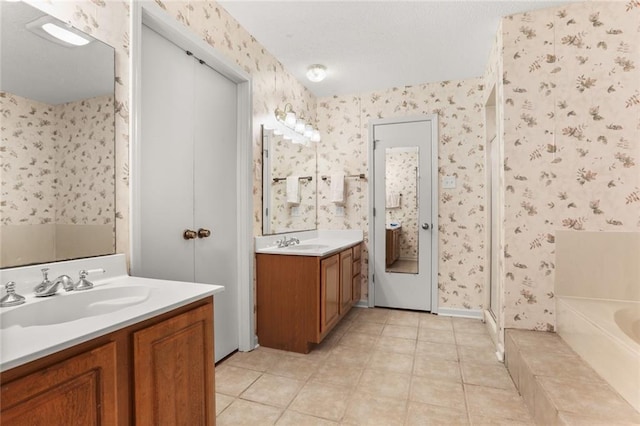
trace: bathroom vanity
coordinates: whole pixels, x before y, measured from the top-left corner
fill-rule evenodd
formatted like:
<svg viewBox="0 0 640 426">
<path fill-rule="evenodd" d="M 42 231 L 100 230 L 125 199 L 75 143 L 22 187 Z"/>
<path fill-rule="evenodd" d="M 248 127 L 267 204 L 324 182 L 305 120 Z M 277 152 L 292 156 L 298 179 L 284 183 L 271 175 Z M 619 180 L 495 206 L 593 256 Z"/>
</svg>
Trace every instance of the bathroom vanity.
<svg viewBox="0 0 640 426">
<path fill-rule="evenodd" d="M 213 320 L 213 295 L 223 290 L 221 286 L 139 278 L 126 275 L 123 255 L 93 258 L 108 271 L 90 290 L 61 292 L 51 297 L 35 298 L 28 294 L 26 304 L 0 310 L 2 351 L 0 380 L 2 397 L 1 417 L 4 424 L 150 424 L 215 424 L 215 408 Z M 57 273 L 75 269 L 88 259 L 47 265 Z M 2 270 L 2 278 L 23 282 L 32 280 L 18 280 L 12 270 Z M 36 269 L 41 266 L 19 269 Z"/>
<path fill-rule="evenodd" d="M 360 299 L 361 246 L 362 242 L 362 235 L 342 236 L 336 232 L 332 235 L 322 235 L 309 239 L 300 238 L 300 243 L 287 247 L 270 246 L 256 249 L 257 281 L 257 332 L 259 345 L 268 347 L 301 353 L 308 353 L 314 345 L 320 343 L 328 334 Z"/>
</svg>

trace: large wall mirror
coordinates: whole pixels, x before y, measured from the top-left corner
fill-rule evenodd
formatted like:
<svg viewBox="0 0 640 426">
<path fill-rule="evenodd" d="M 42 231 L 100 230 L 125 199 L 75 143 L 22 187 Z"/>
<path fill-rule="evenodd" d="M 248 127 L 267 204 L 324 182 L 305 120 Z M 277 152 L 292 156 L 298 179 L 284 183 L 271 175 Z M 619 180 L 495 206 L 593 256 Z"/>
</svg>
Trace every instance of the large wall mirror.
<svg viewBox="0 0 640 426">
<path fill-rule="evenodd" d="M 316 229 L 317 188 L 316 169 L 316 143 L 296 143 L 274 130 L 262 126 L 263 144 L 263 234 L 266 235 L 297 231 Z"/>
<path fill-rule="evenodd" d="M 115 142 L 114 49 L 22 2 L 0 2 L 1 30 L 0 110 L 1 116 L 0 141 L 0 268 L 115 253 L 115 197 L 114 148 Z"/>
</svg>

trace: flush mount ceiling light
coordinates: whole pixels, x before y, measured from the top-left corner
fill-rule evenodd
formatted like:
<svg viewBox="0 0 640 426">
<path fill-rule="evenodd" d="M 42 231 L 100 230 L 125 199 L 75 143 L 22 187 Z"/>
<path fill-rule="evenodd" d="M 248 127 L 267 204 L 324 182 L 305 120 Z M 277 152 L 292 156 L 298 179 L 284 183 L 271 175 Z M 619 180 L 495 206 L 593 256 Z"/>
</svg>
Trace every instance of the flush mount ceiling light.
<svg viewBox="0 0 640 426">
<path fill-rule="evenodd" d="M 43 16 L 25 25 L 28 30 L 41 37 L 66 47 L 74 47 L 83 46 L 89 44 L 92 40 L 83 33 L 61 22 L 50 16 Z"/>
<path fill-rule="evenodd" d="M 327 72 L 327 68 L 323 65 L 319 64 L 316 64 L 309 66 L 306 75 L 309 80 L 313 82 L 319 82 L 325 79 Z"/>
</svg>

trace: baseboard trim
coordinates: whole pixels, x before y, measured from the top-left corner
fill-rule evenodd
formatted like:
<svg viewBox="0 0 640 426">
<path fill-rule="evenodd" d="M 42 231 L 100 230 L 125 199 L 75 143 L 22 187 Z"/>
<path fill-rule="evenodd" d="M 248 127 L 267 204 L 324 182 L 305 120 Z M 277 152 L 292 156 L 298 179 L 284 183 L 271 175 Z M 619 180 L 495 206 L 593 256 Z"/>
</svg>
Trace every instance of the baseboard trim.
<svg viewBox="0 0 640 426">
<path fill-rule="evenodd" d="M 441 307 L 438 307 L 438 315 L 456 317 L 469 318 L 483 320 L 483 314 L 482 310 L 477 309 L 473 310 Z"/>
<path fill-rule="evenodd" d="M 359 300 L 354 306 L 354 307 L 363 308 L 369 308 L 368 301 L 366 300 Z"/>
</svg>

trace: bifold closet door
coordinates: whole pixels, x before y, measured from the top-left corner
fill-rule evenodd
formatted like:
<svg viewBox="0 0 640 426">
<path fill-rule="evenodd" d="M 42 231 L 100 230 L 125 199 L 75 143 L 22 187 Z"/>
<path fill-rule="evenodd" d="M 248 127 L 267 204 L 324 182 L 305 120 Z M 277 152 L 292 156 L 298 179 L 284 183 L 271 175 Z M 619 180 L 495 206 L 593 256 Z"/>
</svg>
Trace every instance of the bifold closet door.
<svg viewBox="0 0 640 426">
<path fill-rule="evenodd" d="M 194 163 L 194 83 L 195 61 L 182 50 L 146 26 L 143 26 L 141 83 L 142 99 L 141 113 L 142 139 L 140 149 L 140 157 L 141 255 L 137 270 L 144 277 L 184 281 L 195 281 L 194 265 L 195 247 L 194 241 L 181 238 L 184 230 L 193 226 L 194 218 L 193 170 Z"/>
<path fill-rule="evenodd" d="M 141 261 L 135 272 L 140 276 L 223 285 L 226 290 L 214 297 L 215 359 L 219 360 L 239 347 L 237 268 L 238 264 L 237 156 L 237 85 L 149 28 L 143 25 L 142 42 L 142 70 L 141 74 L 142 96 L 141 127 L 142 141 L 140 149 L 141 167 Z M 182 237 L 186 228 L 200 233 L 198 237 L 187 240 Z"/>
</svg>

